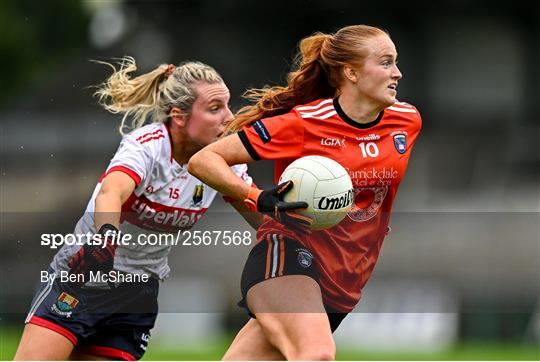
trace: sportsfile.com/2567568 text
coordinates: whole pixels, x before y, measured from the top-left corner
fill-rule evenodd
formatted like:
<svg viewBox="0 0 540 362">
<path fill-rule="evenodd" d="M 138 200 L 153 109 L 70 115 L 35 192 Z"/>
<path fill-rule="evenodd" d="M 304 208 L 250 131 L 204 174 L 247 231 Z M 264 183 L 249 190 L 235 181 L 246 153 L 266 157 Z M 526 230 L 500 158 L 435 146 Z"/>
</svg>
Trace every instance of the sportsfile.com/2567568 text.
<svg viewBox="0 0 540 362">
<path fill-rule="evenodd" d="M 114 244 L 120 246 L 140 245 L 143 246 L 212 246 L 248 246 L 252 244 L 252 235 L 250 231 L 232 230 L 208 230 L 204 231 L 200 230 L 180 230 L 176 234 L 166 233 L 144 233 L 135 235 L 128 233 L 119 232 L 112 235 L 103 235 L 90 233 L 80 234 L 56 234 L 46 233 L 42 234 L 40 242 L 42 246 L 47 246 L 52 249 L 56 249 L 64 245 L 84 245 L 88 244 L 104 247 L 109 244 Z"/>
</svg>

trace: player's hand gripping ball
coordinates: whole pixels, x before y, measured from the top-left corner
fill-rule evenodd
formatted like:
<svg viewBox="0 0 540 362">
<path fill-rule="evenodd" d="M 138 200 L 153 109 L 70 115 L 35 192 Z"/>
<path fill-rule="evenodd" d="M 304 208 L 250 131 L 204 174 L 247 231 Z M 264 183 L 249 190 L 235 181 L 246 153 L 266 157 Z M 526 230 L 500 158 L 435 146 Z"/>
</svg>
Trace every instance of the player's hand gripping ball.
<svg viewBox="0 0 540 362">
<path fill-rule="evenodd" d="M 305 201 L 309 206 L 305 209 L 300 209 L 295 212 L 313 219 L 310 229 L 319 230 L 329 228 L 339 224 L 351 209 L 354 199 L 354 192 L 349 174 L 338 162 L 326 157 L 313 155 L 300 158 L 291 163 L 280 176 L 279 183 L 292 180 L 295 185 L 284 196 L 283 200 L 287 202 Z"/>
</svg>

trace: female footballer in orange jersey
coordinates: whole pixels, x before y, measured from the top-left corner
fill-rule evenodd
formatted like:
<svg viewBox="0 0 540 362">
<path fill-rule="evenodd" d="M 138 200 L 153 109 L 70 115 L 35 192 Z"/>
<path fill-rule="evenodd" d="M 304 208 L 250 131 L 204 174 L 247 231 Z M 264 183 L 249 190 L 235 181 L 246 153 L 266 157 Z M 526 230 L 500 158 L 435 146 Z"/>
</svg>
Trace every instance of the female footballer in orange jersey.
<svg viewBox="0 0 540 362">
<path fill-rule="evenodd" d="M 388 34 L 379 28 L 362 25 L 343 27 L 335 35 L 317 33 L 302 40 L 296 66 L 289 75 L 287 85 L 248 91 L 247 96 L 257 102 L 240 110 L 230 127 L 236 133 L 206 147 L 189 159 L 189 171 L 212 187 L 245 203 L 253 209 L 272 215 L 258 228 L 257 241 L 248 258 L 242 276 L 241 285 L 243 298 L 240 305 L 246 308 L 252 317 L 238 334 L 223 359 L 235 360 L 258 359 L 326 360 L 335 359 L 335 346 L 332 333 L 359 301 L 362 289 L 371 275 L 388 228 L 390 211 L 399 184 L 405 172 L 411 151 L 421 127 L 421 118 L 415 106 L 396 101 L 396 88 L 402 76 L 397 66 L 397 51 Z M 307 205 L 283 203 L 282 196 L 292 186 L 289 181 L 269 190 L 261 190 L 247 185 L 229 170 L 230 165 L 264 159 L 275 160 L 275 180 L 291 161 L 306 155 L 322 155 L 336 160 L 349 171 L 355 190 L 355 202 L 350 213 L 340 224 L 325 230 L 306 232 L 304 225 L 311 222 L 290 210 Z"/>
</svg>

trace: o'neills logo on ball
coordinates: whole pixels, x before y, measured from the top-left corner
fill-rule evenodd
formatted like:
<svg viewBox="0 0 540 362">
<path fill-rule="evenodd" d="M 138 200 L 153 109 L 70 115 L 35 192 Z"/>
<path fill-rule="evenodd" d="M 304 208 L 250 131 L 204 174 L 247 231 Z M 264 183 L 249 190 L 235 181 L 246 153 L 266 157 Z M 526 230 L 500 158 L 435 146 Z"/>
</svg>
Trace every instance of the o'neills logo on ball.
<svg viewBox="0 0 540 362">
<path fill-rule="evenodd" d="M 322 197 L 318 203 L 317 208 L 321 210 L 333 210 L 340 209 L 347 206 L 351 205 L 353 200 L 353 191 L 352 189 L 341 195 L 333 197 Z"/>
</svg>

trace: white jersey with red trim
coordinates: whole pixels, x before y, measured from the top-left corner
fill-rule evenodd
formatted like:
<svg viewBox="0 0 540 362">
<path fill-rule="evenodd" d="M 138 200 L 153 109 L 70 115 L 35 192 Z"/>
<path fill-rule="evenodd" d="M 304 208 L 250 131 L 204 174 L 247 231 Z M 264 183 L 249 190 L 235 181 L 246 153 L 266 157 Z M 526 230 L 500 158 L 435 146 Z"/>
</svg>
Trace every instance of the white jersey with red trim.
<svg viewBox="0 0 540 362">
<path fill-rule="evenodd" d="M 172 158 L 172 143 L 167 125 L 159 123 L 145 126 L 132 132 L 124 137 L 117 151 L 95 189 L 84 214 L 79 220 L 75 228 L 75 235 L 95 233 L 94 216 L 95 199 L 101 188 L 101 182 L 105 176 L 114 171 L 124 172 L 135 181 L 136 187 L 132 194 L 122 206 L 120 230 L 132 237 L 130 245 L 119 245 L 115 253 L 114 268 L 122 272 L 140 274 L 144 273 L 159 279 L 167 278 L 170 270 L 167 260 L 171 247 L 171 243 L 160 245 L 149 245 L 137 241 L 138 235 L 151 232 L 174 232 L 191 228 L 206 211 L 218 193 L 187 172 L 187 165 L 180 165 Z M 67 265 L 73 254 L 79 250 L 80 245 L 64 245 L 56 255 L 51 265 L 54 270 L 68 270 Z M 252 179 L 247 173 L 247 165 L 241 164 L 230 168 L 247 183 L 252 185 Z"/>
</svg>

